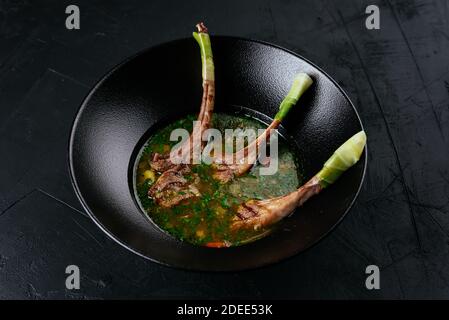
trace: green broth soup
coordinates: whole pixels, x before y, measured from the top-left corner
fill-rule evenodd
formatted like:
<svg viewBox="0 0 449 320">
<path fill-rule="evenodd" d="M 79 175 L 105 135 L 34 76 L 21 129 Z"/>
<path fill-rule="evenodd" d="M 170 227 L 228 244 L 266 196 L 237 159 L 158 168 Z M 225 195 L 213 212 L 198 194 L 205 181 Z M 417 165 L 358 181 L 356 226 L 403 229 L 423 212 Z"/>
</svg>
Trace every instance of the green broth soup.
<svg viewBox="0 0 449 320">
<path fill-rule="evenodd" d="M 153 134 L 143 148 L 136 168 L 135 181 L 136 192 L 142 207 L 149 218 L 161 228 L 178 239 L 197 245 L 208 245 L 216 243 L 225 243 L 229 246 L 236 246 L 256 240 L 268 234 L 274 227 L 269 228 L 232 230 L 230 226 L 236 214 L 237 206 L 250 199 L 265 199 L 284 195 L 293 191 L 303 182 L 299 173 L 296 156 L 287 142 L 283 138 L 278 138 L 278 170 L 273 175 L 260 175 L 261 164 L 256 163 L 248 173 L 225 184 L 219 182 L 212 177 L 212 166 L 203 163 L 191 167 L 192 173 L 199 177 L 200 182 L 198 188 L 201 196 L 184 200 L 177 205 L 170 208 L 161 207 L 148 196 L 149 189 L 161 174 L 151 170 L 149 161 L 154 153 L 167 154 L 177 142 L 169 139 L 172 129 L 181 128 L 191 131 L 195 116 L 188 116 L 169 125 Z M 254 129 L 257 134 L 257 129 L 265 129 L 266 125 L 252 118 L 217 113 L 212 116 L 212 127 L 218 129 L 225 138 L 225 129 Z M 226 144 L 234 142 L 223 140 L 223 151 Z"/>
</svg>

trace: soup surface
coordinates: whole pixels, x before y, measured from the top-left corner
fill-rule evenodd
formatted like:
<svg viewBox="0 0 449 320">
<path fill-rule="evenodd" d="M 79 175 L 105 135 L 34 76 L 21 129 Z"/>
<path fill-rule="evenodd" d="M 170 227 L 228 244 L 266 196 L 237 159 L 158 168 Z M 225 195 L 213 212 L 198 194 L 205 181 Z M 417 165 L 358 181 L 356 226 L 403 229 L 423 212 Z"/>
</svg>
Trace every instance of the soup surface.
<svg viewBox="0 0 449 320">
<path fill-rule="evenodd" d="M 150 219 L 162 229 L 181 240 L 197 245 L 212 245 L 216 243 L 224 243 L 228 246 L 236 246 L 256 240 L 268 234 L 275 227 L 257 229 L 246 229 L 232 230 L 230 226 L 238 205 L 250 199 L 265 199 L 283 195 L 293 191 L 303 182 L 298 169 L 296 157 L 291 147 L 283 138 L 279 137 L 278 150 L 278 171 L 271 175 L 261 175 L 259 170 L 262 164 L 258 163 L 244 176 L 238 177 L 226 184 L 221 183 L 213 179 L 211 166 L 204 163 L 192 166 L 192 174 L 197 174 L 200 179 L 199 190 L 202 197 L 190 198 L 171 208 L 159 207 L 148 195 L 148 191 L 151 186 L 158 178 L 159 174 L 151 169 L 148 161 L 154 153 L 168 153 L 177 142 L 169 139 L 172 129 L 183 128 L 191 131 L 196 116 L 192 115 L 171 124 L 153 134 L 143 148 L 140 154 L 136 168 L 135 179 L 136 194 L 142 207 Z M 253 118 L 216 113 L 212 119 L 212 128 L 216 128 L 224 135 L 225 129 L 254 129 L 257 134 L 257 129 L 266 129 L 266 125 Z M 222 145 L 224 151 L 227 143 L 235 145 L 235 140 L 223 138 Z"/>
</svg>

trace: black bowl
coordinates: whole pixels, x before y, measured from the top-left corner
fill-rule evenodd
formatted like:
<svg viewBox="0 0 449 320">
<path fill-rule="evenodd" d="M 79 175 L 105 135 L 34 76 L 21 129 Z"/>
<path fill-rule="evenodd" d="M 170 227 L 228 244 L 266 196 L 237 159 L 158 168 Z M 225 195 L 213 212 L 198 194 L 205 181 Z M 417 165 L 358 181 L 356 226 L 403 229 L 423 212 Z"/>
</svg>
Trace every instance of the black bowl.
<svg viewBox="0 0 449 320">
<path fill-rule="evenodd" d="M 74 122 L 69 147 L 69 158 L 72 180 L 77 194 L 85 209 L 100 228 L 116 241 L 134 253 L 162 264 L 196 270 L 226 271 L 253 268 L 275 262 L 307 249 L 329 232 L 345 215 L 355 200 L 362 183 L 366 166 L 366 149 L 361 160 L 332 186 L 310 200 L 282 223 L 275 233 L 249 244 L 223 249 L 200 247 L 179 241 L 163 232 L 144 215 L 136 201 L 133 188 L 133 170 L 138 152 L 150 132 L 163 123 L 185 114 L 198 112 L 202 93 L 200 52 L 194 39 L 182 39 L 151 48 L 117 66 L 96 85 L 84 101 Z M 306 178 L 313 176 L 338 146 L 351 136 L 362 129 L 360 118 L 348 97 L 332 79 L 312 63 L 287 50 L 265 43 L 235 38 L 214 36 L 212 42 L 216 71 L 216 111 L 225 112 L 241 107 L 254 110 L 253 115 L 274 116 L 294 77 L 299 72 L 306 72 L 313 78 L 314 84 L 304 95 L 283 124 L 288 136 L 296 142 L 301 168 Z"/>
</svg>

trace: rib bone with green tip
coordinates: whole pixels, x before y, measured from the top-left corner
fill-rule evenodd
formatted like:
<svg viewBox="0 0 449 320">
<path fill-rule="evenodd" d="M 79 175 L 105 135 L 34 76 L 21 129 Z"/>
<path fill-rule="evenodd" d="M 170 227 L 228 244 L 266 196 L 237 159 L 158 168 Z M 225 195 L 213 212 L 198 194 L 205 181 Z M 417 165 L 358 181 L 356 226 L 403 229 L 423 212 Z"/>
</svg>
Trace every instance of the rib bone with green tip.
<svg viewBox="0 0 449 320">
<path fill-rule="evenodd" d="M 317 194 L 337 180 L 341 174 L 357 163 L 361 156 L 366 143 L 366 136 L 364 131 L 360 131 L 340 146 L 326 162 L 321 170 L 304 185 L 295 191 L 287 195 L 265 200 L 250 200 L 239 206 L 236 215 L 232 224 L 232 229 L 249 228 L 257 229 L 266 227 L 278 221 L 291 214 L 295 208 L 300 206 L 312 196 Z"/>
<path fill-rule="evenodd" d="M 171 160 L 169 155 L 165 155 L 155 154 L 150 162 L 150 166 L 155 170 L 162 173 L 157 180 L 151 187 L 148 192 L 148 196 L 156 201 L 156 203 L 163 207 L 172 207 L 187 199 L 200 196 L 197 186 L 198 179 L 187 180 L 184 175 L 191 172 L 189 166 L 192 162 L 193 157 L 200 156 L 204 145 L 202 138 L 203 132 L 210 127 L 211 119 L 214 106 L 215 92 L 214 66 L 210 39 L 206 28 L 202 22 L 196 25 L 198 32 L 194 32 L 193 36 L 198 43 L 201 52 L 202 68 L 202 79 L 203 93 L 201 107 L 198 117 L 198 121 L 188 139 L 185 143 L 189 143 L 188 146 L 184 144 L 171 152 L 179 152 L 180 156 L 185 157 L 183 163 L 185 164 L 174 164 Z"/>
<path fill-rule="evenodd" d="M 234 153 L 232 156 L 228 155 L 215 159 L 214 160 L 214 178 L 224 183 L 229 181 L 234 178 L 242 175 L 249 171 L 256 161 L 259 155 L 261 148 L 261 146 L 269 141 L 272 130 L 276 130 L 290 110 L 298 101 L 304 92 L 312 85 L 313 81 L 310 76 L 304 73 L 299 73 L 295 78 L 289 92 L 280 105 L 279 110 L 271 124 L 268 127 L 261 135 L 246 147 Z"/>
<path fill-rule="evenodd" d="M 196 25 L 198 32 L 193 32 L 193 36 L 199 46 L 201 55 L 202 67 L 202 82 L 203 92 L 200 110 L 196 123 L 188 139 L 171 152 L 183 157 L 183 163 L 191 163 L 192 157 L 199 157 L 204 146 L 205 142 L 202 141 L 202 134 L 210 127 L 212 114 L 214 108 L 215 94 L 215 85 L 214 66 L 211 43 L 207 28 L 201 21 Z M 163 172 L 176 166 L 170 159 L 170 154 L 160 154 L 156 153 L 149 162 L 152 169 L 158 172 Z"/>
</svg>

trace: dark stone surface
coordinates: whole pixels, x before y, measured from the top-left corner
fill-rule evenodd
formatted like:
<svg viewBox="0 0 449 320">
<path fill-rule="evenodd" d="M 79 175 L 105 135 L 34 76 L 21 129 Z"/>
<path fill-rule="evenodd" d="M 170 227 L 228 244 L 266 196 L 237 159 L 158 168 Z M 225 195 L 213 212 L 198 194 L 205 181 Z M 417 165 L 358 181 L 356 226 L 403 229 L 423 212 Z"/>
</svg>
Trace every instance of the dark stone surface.
<svg viewBox="0 0 449 320">
<path fill-rule="evenodd" d="M 448 169 L 449 135 L 449 5 L 447 1 L 394 0 L 376 1 L 345 0 L 341 1 L 166 1 L 76 1 L 81 11 L 81 31 L 65 30 L 65 7 L 73 1 L 9 1 L 0 2 L 0 297 L 37 299 L 56 298 L 142 298 L 163 297 L 234 298 L 449 298 L 449 174 Z M 369 138 L 369 162 L 366 182 L 357 203 L 337 229 L 311 250 L 273 266 L 245 272 L 220 274 L 189 272 L 162 267 L 131 254 L 108 238 L 86 217 L 71 188 L 66 162 L 67 140 L 73 116 L 89 88 L 111 67 L 127 57 L 149 46 L 189 35 L 197 20 L 205 20 L 213 33 L 246 37 L 269 41 L 300 53 L 322 67 L 342 85 L 358 108 Z M 81 269 L 81 289 L 73 292 L 65 289 L 65 266 L 76 263 Z M 365 7 L 370 4 L 378 4 L 381 12 L 381 30 L 368 31 L 365 27 Z M 381 268 L 381 290 L 365 290 L 365 266 L 375 264 Z"/>
</svg>

